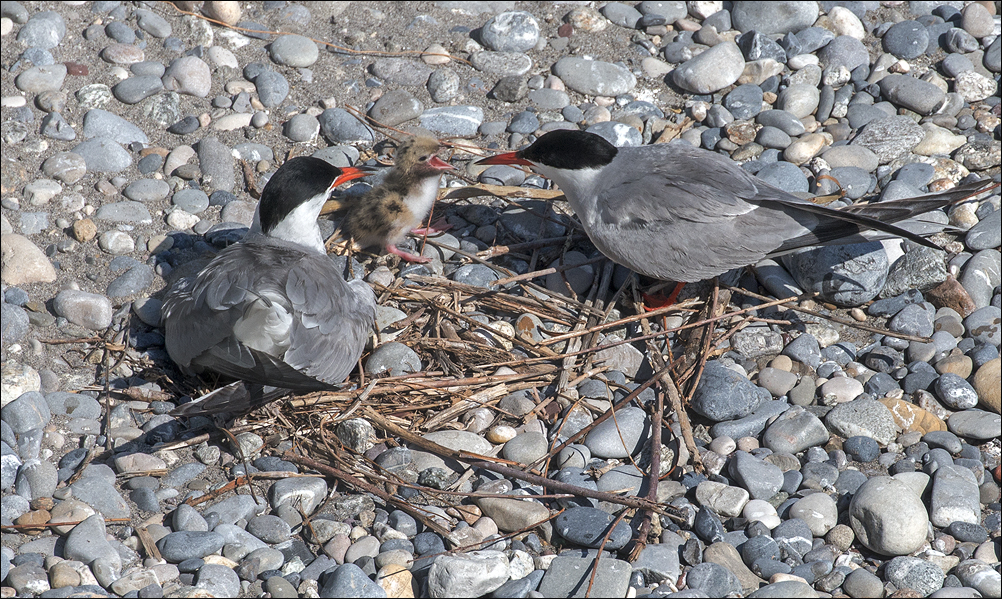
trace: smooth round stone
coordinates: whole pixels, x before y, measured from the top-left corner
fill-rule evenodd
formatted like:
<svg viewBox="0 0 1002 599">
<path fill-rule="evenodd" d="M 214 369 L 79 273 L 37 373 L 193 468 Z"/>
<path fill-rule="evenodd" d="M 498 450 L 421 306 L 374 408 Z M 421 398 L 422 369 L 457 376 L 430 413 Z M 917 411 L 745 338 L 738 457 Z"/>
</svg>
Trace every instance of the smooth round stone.
<svg viewBox="0 0 1002 599">
<path fill-rule="evenodd" d="M 99 237 L 99 247 L 107 253 L 114 255 L 119 255 L 131 253 L 135 248 L 135 244 L 132 238 L 128 234 L 115 230 L 103 232 Z"/>
<path fill-rule="evenodd" d="M 192 531 L 180 531 L 168 534 L 157 542 L 157 546 L 166 561 L 177 564 L 189 559 L 200 558 L 217 553 L 221 550 L 225 540 L 221 534 L 214 532 Z"/>
<path fill-rule="evenodd" d="M 112 305 L 107 297 L 97 294 L 77 290 L 67 289 L 58 293 L 53 301 L 53 309 L 56 314 L 65 318 L 75 324 L 93 330 L 100 330 L 110 326 L 112 315 Z"/>
<path fill-rule="evenodd" d="M 818 88 L 809 84 L 797 83 L 789 86 L 779 94 L 776 105 L 778 109 L 788 112 L 799 118 L 803 118 L 813 113 L 817 107 L 820 96 L 820 92 Z"/>
<path fill-rule="evenodd" d="M 768 428 L 763 437 L 763 445 L 777 453 L 796 454 L 809 448 L 825 444 L 829 439 L 829 434 L 823 423 L 814 414 L 800 408 L 792 408 L 778 417 Z"/>
<path fill-rule="evenodd" d="M 906 75 L 891 74 L 885 77 L 878 84 L 883 96 L 893 103 L 923 115 L 930 115 L 942 107 L 946 99 L 946 93 L 934 84 Z"/>
<path fill-rule="evenodd" d="M 584 444 L 588 447 L 593 456 L 601 458 L 624 458 L 634 454 L 646 440 L 650 429 L 650 423 L 646 413 L 638 408 L 628 407 L 617 411 L 614 418 L 610 418 L 596 426 L 587 436 Z"/>
<path fill-rule="evenodd" d="M 319 54 L 317 44 L 305 36 L 291 34 L 280 36 L 269 45 L 269 57 L 277 64 L 292 67 L 301 68 L 310 67 L 317 61 Z"/>
<path fill-rule="evenodd" d="M 864 385 L 855 379 L 846 377 L 834 377 L 821 385 L 820 390 L 821 397 L 832 396 L 836 403 L 845 403 L 851 401 L 864 392 Z"/>
<path fill-rule="evenodd" d="M 775 397 L 780 397 L 787 394 L 798 382 L 798 378 L 796 374 L 768 367 L 761 370 L 758 380 L 759 385 L 767 389 Z"/>
<path fill-rule="evenodd" d="M 565 57 L 557 61 L 552 68 L 554 74 L 562 80 L 567 88 L 586 95 L 607 96 L 614 97 L 628 92 L 636 86 L 636 78 L 630 71 L 612 63 L 575 57 Z M 731 82 L 737 79 L 736 75 Z"/>
<path fill-rule="evenodd" d="M 890 27 L 885 33 L 882 41 L 884 50 L 899 58 L 908 60 L 916 58 L 925 53 L 929 43 L 929 35 L 925 26 L 916 21 L 902 21 Z"/>
<path fill-rule="evenodd" d="M 545 455 L 548 449 L 548 443 L 545 435 L 540 433 L 528 432 L 520 434 L 513 439 L 505 443 L 502 453 L 505 458 L 519 463 L 528 464 L 532 463 L 536 460 Z"/>
<path fill-rule="evenodd" d="M 424 110 L 422 103 L 406 90 L 391 90 L 382 95 L 370 110 L 369 114 L 374 120 L 387 126 L 395 126 L 407 121 L 418 117 Z"/>
<path fill-rule="evenodd" d="M 72 152 L 59 152 L 46 159 L 42 166 L 42 172 L 47 176 L 59 181 L 66 183 L 74 183 L 80 179 L 86 172 L 86 163 L 82 157 Z"/>
<path fill-rule="evenodd" d="M 744 68 L 744 57 L 740 49 L 734 42 L 726 41 L 715 46 L 688 60 L 677 67 L 673 72 L 672 76 L 675 83 L 680 87 L 688 92 L 700 94 L 709 94 L 720 90 L 734 83 L 740 76 Z"/>
<path fill-rule="evenodd" d="M 978 404 L 978 392 L 962 377 L 952 373 L 945 373 L 938 378 L 934 386 L 938 398 L 949 407 L 956 410 L 961 410 L 972 408 Z"/>
<path fill-rule="evenodd" d="M 867 148 L 856 145 L 844 145 L 827 148 L 820 156 L 833 168 L 844 167 L 854 167 L 859 168 L 868 173 L 875 171 L 878 166 L 878 160 L 875 154 Z"/>
<path fill-rule="evenodd" d="M 290 87 L 288 81 L 282 74 L 270 70 L 266 70 L 258 75 L 254 80 L 260 101 L 267 108 L 272 108 L 278 106 L 285 100 L 289 93 Z M 346 142 L 351 140 L 331 140 L 335 143 Z M 360 127 L 367 128 L 364 123 L 358 123 Z"/>
<path fill-rule="evenodd" d="M 744 120 L 752 118 L 759 114 L 762 110 L 763 94 L 761 87 L 750 84 L 744 84 L 737 87 L 728 93 L 725 97 L 722 104 L 737 120 Z"/>
<path fill-rule="evenodd" d="M 766 148 L 785 149 L 791 144 L 791 137 L 781 130 L 774 127 L 763 126 L 756 135 L 755 142 Z"/>
<path fill-rule="evenodd" d="M 811 2 L 778 2 L 759 5 L 735 5 L 731 12 L 731 18 L 735 29 L 742 32 L 757 31 L 763 34 L 784 34 L 790 32 L 798 32 L 812 25 L 817 19 L 817 3 Z"/>
<path fill-rule="evenodd" d="M 177 206 L 189 214 L 198 214 L 209 207 L 209 199 L 205 192 L 195 189 L 186 188 L 177 191 L 172 197 L 172 205 Z"/>
<path fill-rule="evenodd" d="M 718 436 L 712 440 L 708 447 L 712 451 L 722 456 L 726 456 L 732 453 L 736 448 L 736 443 L 730 436 Z"/>
<path fill-rule="evenodd" d="M 564 538 L 573 543 L 584 547 L 599 548 L 615 517 L 599 509 L 588 507 L 575 507 L 567 510 L 556 518 L 554 522 L 557 532 Z M 610 550 L 621 549 L 630 539 L 631 535 L 629 526 L 621 521 L 613 530 L 604 547 Z"/>
<path fill-rule="evenodd" d="M 742 516 L 750 522 L 761 522 L 771 529 L 779 525 L 781 521 L 777 513 L 776 508 L 766 501 L 759 499 L 753 499 L 748 502 L 742 511 Z"/>
<path fill-rule="evenodd" d="M 765 400 L 764 391 L 736 372 L 727 368 L 714 360 L 707 364 L 693 399 L 693 409 L 702 415 L 717 422 L 731 420 L 749 415 Z"/>
<path fill-rule="evenodd" d="M 879 446 L 876 441 L 869 437 L 863 436 L 854 436 L 847 439 L 843 444 L 843 448 L 849 457 L 859 462 L 871 462 L 877 458 L 879 454 Z"/>
<path fill-rule="evenodd" d="M 265 515 L 250 519 L 247 524 L 247 531 L 263 541 L 270 543 L 280 543 L 289 539 L 291 534 L 291 528 L 289 524 L 277 516 Z"/>
<path fill-rule="evenodd" d="M 686 574 L 687 588 L 702 591 L 708 597 L 723 597 L 733 594 L 741 594 L 741 584 L 736 575 L 726 568 L 718 564 L 710 562 L 704 562 L 695 566 Z"/>
<path fill-rule="evenodd" d="M 756 116 L 756 122 L 765 126 L 770 126 L 779 129 L 790 136 L 798 136 L 804 133 L 806 130 L 802 122 L 790 112 L 772 109 L 761 112 Z"/>
<path fill-rule="evenodd" d="M 485 46 L 494 51 L 503 52 L 525 52 L 535 47 L 539 38 L 540 31 L 538 22 L 530 13 L 523 11 L 502 12 L 488 20 L 481 30 L 481 40 Z"/>
<path fill-rule="evenodd" d="M 320 129 L 319 121 L 314 116 L 307 114 L 298 114 L 287 121 L 284 127 L 284 135 L 294 142 L 305 142 L 312 139 L 319 133 Z"/>
<path fill-rule="evenodd" d="M 859 488 L 849 504 L 849 522 L 860 542 L 869 549 L 884 555 L 906 555 L 918 549 L 924 542 L 929 521 L 926 509 L 920 498 L 904 483 L 893 478 L 878 476 L 870 479 Z"/>
<path fill-rule="evenodd" d="M 203 98 L 208 96 L 211 84 L 211 73 L 208 65 L 198 57 L 192 56 L 184 56 L 174 60 L 166 70 L 163 79 L 164 88 L 181 94 L 190 95 Z"/>
<path fill-rule="evenodd" d="M 153 179 L 142 179 L 129 184 L 122 193 L 129 199 L 135 201 L 146 202 L 155 201 L 164 199 L 170 191 L 170 187 L 165 181 Z"/>
<path fill-rule="evenodd" d="M 88 171 L 99 173 L 116 173 L 126 169 L 132 164 L 132 155 L 114 140 L 106 137 L 98 137 L 84 142 L 74 147 L 71 151 L 84 158 Z"/>
<path fill-rule="evenodd" d="M 772 185 L 791 192 L 807 192 L 809 189 L 809 184 L 807 178 L 797 166 L 787 162 L 774 162 L 768 164 L 757 173 L 756 176 Z"/>
<path fill-rule="evenodd" d="M 837 524 L 838 514 L 835 501 L 828 495 L 824 493 L 814 493 L 799 500 L 790 507 L 789 518 L 797 518 L 806 522 L 815 537 L 822 537 Z"/>
</svg>

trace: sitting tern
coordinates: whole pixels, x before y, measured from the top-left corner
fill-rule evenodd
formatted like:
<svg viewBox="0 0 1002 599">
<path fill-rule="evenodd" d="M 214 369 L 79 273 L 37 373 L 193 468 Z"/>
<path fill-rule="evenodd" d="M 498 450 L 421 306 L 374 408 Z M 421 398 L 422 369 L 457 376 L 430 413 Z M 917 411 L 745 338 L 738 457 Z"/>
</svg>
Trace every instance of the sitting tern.
<svg viewBox="0 0 1002 599">
<path fill-rule="evenodd" d="M 376 303 L 374 293 L 363 280 L 347 282 L 327 254 L 316 220 L 325 201 L 337 185 L 371 173 L 355 168 L 338 168 L 317 157 L 296 157 L 283 164 L 268 181 L 256 210 L 251 229 L 242 240 L 220 251 L 196 276 L 179 280 L 164 297 L 163 314 L 166 348 L 171 358 L 186 372 L 210 371 L 239 380 L 179 408 L 176 413 L 186 415 L 245 412 L 288 393 L 329 389 L 343 381 L 360 359 L 370 329 L 374 326 Z"/>
<path fill-rule="evenodd" d="M 421 263 L 428 262 L 430 258 L 413 255 L 395 246 L 409 233 L 421 234 L 442 232 L 448 229 L 448 225 L 438 222 L 426 228 L 417 228 L 430 213 L 437 195 L 442 174 L 454 167 L 436 156 L 441 144 L 436 139 L 422 136 L 414 136 L 408 138 L 399 145 L 394 154 L 394 166 L 381 183 L 355 200 L 350 200 L 346 205 L 349 211 L 344 224 L 346 232 L 360 247 L 380 245 L 389 253 L 399 256 L 405 261 Z"/>
<path fill-rule="evenodd" d="M 989 180 L 966 185 L 941 193 L 901 200 L 853 206 L 838 210 L 803 200 L 756 177 L 722 155 L 681 143 L 618 148 L 601 136 L 583 131 L 557 130 L 540 136 L 533 144 L 519 151 L 501 154 L 477 161 L 486 165 L 525 165 L 554 181 L 564 193 L 593 244 L 615 262 L 649 277 L 683 283 L 709 279 L 732 269 L 809 246 L 865 241 L 859 234 L 872 229 L 888 237 L 903 237 L 927 246 L 939 248 L 921 236 L 892 224 L 963 200 L 996 186 Z"/>
</svg>

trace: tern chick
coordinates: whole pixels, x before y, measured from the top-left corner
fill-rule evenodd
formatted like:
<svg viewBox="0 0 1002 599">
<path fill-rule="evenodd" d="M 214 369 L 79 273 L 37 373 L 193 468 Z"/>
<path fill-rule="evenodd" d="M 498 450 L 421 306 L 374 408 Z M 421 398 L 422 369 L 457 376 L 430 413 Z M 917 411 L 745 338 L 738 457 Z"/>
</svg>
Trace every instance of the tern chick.
<svg viewBox="0 0 1002 599">
<path fill-rule="evenodd" d="M 442 174 L 453 167 L 436 156 L 440 146 L 438 141 L 429 137 L 413 136 L 402 142 L 395 151 L 393 167 L 380 184 L 349 204 L 349 211 L 344 223 L 346 234 L 361 247 L 382 246 L 390 253 L 399 256 L 405 261 L 422 263 L 429 262 L 429 258 L 414 255 L 400 249 L 396 245 L 409 233 L 425 234 L 445 231 L 449 226 L 439 222 L 427 228 L 417 228 L 430 213 L 437 195 Z"/>
<path fill-rule="evenodd" d="M 346 281 L 326 252 L 316 220 L 325 201 L 337 185 L 370 173 L 354 168 L 340 169 L 316 157 L 296 157 L 283 164 L 266 184 L 249 233 L 240 241 L 224 249 L 194 277 L 179 280 L 165 296 L 163 311 L 166 350 L 183 371 L 197 373 L 209 371 L 239 380 L 179 408 L 176 413 L 187 415 L 246 412 L 290 392 L 308 392 L 329 389 L 342 382 L 357 363 L 375 318 L 375 295 L 364 281 Z"/>
</svg>

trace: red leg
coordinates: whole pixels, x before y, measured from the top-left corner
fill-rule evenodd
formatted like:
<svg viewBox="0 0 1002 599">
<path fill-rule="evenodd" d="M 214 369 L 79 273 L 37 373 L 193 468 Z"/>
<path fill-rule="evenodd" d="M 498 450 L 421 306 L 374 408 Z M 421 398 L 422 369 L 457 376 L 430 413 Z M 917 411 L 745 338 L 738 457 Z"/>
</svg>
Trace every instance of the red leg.
<svg viewBox="0 0 1002 599">
<path fill-rule="evenodd" d="M 661 308 L 675 304 L 680 293 L 685 284 L 684 282 L 678 282 L 670 295 L 666 297 L 661 293 L 654 295 L 642 294 L 644 301 L 644 310 L 649 312 Z"/>
<path fill-rule="evenodd" d="M 387 244 L 385 247 L 386 251 L 400 257 L 407 262 L 416 263 L 426 263 L 431 261 L 431 258 L 413 255 L 400 249 L 393 244 Z"/>
<path fill-rule="evenodd" d="M 411 232 L 417 235 L 433 235 L 451 230 L 453 226 L 447 222 L 443 217 L 426 227 L 415 228 Z"/>
</svg>

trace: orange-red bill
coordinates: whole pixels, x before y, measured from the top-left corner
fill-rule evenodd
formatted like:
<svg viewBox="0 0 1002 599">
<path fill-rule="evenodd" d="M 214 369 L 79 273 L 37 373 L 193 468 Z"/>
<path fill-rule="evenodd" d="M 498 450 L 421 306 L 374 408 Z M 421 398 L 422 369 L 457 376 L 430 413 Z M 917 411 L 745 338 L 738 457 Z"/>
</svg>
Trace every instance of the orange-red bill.
<svg viewBox="0 0 1002 599">
<path fill-rule="evenodd" d="M 335 180 L 332 187 L 336 187 L 346 182 L 362 177 L 367 176 L 372 174 L 372 171 L 366 167 L 359 168 L 355 167 L 345 167 L 340 169 L 341 173 Z"/>
<path fill-rule="evenodd" d="M 448 163 L 442 160 L 436 156 L 434 156 L 426 163 L 433 169 L 445 171 L 446 170 L 452 170 L 454 167 Z"/>
<path fill-rule="evenodd" d="M 520 158 L 517 152 L 511 152 L 493 156 L 479 160 L 474 164 L 491 165 L 517 165 L 530 166 L 534 165 L 530 161 Z"/>
</svg>

